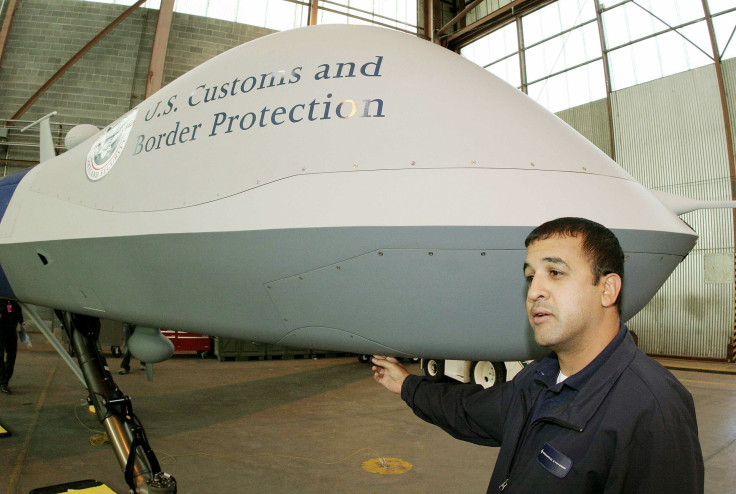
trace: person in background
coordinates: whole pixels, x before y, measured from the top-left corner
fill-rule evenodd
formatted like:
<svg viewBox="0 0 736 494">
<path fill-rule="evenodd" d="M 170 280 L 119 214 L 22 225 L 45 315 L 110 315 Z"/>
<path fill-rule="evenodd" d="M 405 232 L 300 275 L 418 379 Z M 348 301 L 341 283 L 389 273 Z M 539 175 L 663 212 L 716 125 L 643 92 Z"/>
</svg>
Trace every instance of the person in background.
<svg viewBox="0 0 736 494">
<path fill-rule="evenodd" d="M 134 333 L 136 325 L 127 323 L 123 323 L 123 328 L 124 344 L 125 348 L 121 363 L 121 366 L 118 373 L 122 375 L 130 373 L 130 365 L 131 353 L 129 349 L 128 342 L 130 338 Z M 140 364 L 141 368 L 145 368 L 145 362 L 141 361 Z"/>
<path fill-rule="evenodd" d="M 19 324 L 23 329 L 25 325 L 21 308 L 17 302 L 11 300 L 3 299 L 0 302 L 0 392 L 7 394 L 12 394 L 9 386 L 9 382 L 13 374 L 17 352 L 18 338 L 17 329 Z"/>
</svg>

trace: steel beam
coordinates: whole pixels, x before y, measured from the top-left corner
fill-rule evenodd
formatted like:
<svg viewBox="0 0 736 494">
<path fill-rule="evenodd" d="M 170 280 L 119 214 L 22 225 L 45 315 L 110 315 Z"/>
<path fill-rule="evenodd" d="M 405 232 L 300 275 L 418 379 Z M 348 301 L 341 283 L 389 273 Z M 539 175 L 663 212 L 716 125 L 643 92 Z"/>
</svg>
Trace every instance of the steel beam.
<svg viewBox="0 0 736 494">
<path fill-rule="evenodd" d="M 596 18 L 598 29 L 602 55 L 602 61 L 604 72 L 606 91 L 606 101 L 609 130 L 610 150 L 609 156 L 615 161 L 615 151 L 613 125 L 611 98 L 612 91 L 609 66 L 607 52 L 608 54 L 605 38 L 602 20 L 602 8 L 599 0 L 595 0 Z"/>
<path fill-rule="evenodd" d="M 728 104 L 722 70 L 721 58 L 716 39 L 712 19 L 707 0 L 702 0 L 705 17 L 710 37 L 715 67 L 721 102 L 727 148 L 727 153 L 731 191 L 731 199 L 736 199 L 736 167 L 734 161 L 734 152 L 733 139 L 730 122 Z M 736 361 L 736 351 L 732 350 L 736 347 L 736 305 L 734 311 L 734 333 L 731 343 L 732 355 L 728 356 L 729 361 Z M 731 214 L 733 215 L 734 235 L 734 244 L 736 247 L 736 210 Z"/>
<path fill-rule="evenodd" d="M 311 0 L 310 2 L 309 13 L 309 18 L 308 25 L 312 26 L 313 25 L 317 25 L 318 11 L 318 0 Z"/>
<path fill-rule="evenodd" d="M 90 50 L 103 38 L 147 0 L 139 0 L 127 9 L 117 18 L 97 35 L 81 49 L 38 90 L 29 99 L 9 120 L 17 120 L 60 78 L 80 59 Z"/>
<path fill-rule="evenodd" d="M 163 76 L 163 72 L 173 14 L 174 0 L 162 0 L 160 6 L 150 59 L 145 97 L 149 97 L 162 87 Z"/>
<path fill-rule="evenodd" d="M 14 16 L 17 4 L 17 0 L 11 0 L 8 4 L 5 16 L 3 21 L 2 28 L 0 28 L 0 68 L 2 65 L 2 61 L 4 56 L 7 39 L 12 25 L 12 21 Z"/>
</svg>

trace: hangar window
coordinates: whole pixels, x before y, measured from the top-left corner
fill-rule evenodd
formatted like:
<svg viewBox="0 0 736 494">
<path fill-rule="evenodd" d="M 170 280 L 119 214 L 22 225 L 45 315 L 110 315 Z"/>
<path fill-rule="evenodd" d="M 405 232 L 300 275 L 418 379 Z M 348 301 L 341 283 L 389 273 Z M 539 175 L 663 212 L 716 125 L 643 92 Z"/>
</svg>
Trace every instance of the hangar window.
<svg viewBox="0 0 736 494">
<path fill-rule="evenodd" d="M 283 30 L 306 26 L 308 22 L 308 8 L 309 2 L 292 2 L 285 0 L 175 0 L 174 7 L 175 12 L 247 24 L 277 30 Z M 137 0 L 86 0 L 96 2 L 131 6 Z M 147 0 L 142 7 L 159 10 L 161 0 Z"/>
<path fill-rule="evenodd" d="M 618 5 L 602 13 L 606 45 L 610 51 L 609 58 L 612 90 L 620 89 L 705 65 L 713 62 L 711 42 L 704 16 L 701 0 L 637 0 Z"/>
<path fill-rule="evenodd" d="M 553 112 L 605 97 L 605 79 L 603 70 L 600 39 L 598 33 L 594 0 L 560 0 L 526 15 L 517 17 L 513 21 L 460 49 L 460 53 L 525 92 Z"/>
<path fill-rule="evenodd" d="M 582 104 L 605 97 L 605 83 L 602 63 L 601 48 L 596 21 L 595 2 L 591 0 L 560 0 L 521 18 L 525 48 L 527 92 L 531 97 L 552 111 L 557 111 Z"/>
<path fill-rule="evenodd" d="M 528 95 L 552 111 L 556 111 L 577 106 L 606 97 L 604 73 L 602 60 L 598 60 L 560 73 L 528 85 Z"/>
<path fill-rule="evenodd" d="M 461 54 L 519 88 L 552 111 L 558 111 L 606 97 L 605 73 L 608 68 L 612 91 L 713 63 L 714 57 L 702 0 L 558 0 L 539 9 L 503 17 L 503 26 L 493 27 L 491 33 L 459 48 Z M 707 0 L 721 60 L 736 57 L 736 8 L 732 0 Z M 477 23 L 488 11 L 469 13 L 468 20 Z M 599 33 L 599 19 L 604 33 Z"/>
<path fill-rule="evenodd" d="M 523 17 L 524 40 L 527 47 L 534 45 L 540 42 L 571 30 L 595 21 L 595 5 L 593 0 L 560 0 Z"/>
<path fill-rule="evenodd" d="M 226 20 L 234 20 L 239 23 L 263 27 L 281 31 L 306 26 L 308 21 L 308 7 L 284 1 L 248 1 L 248 8 L 245 8 L 245 2 L 236 3 L 236 16 L 218 17 L 215 15 L 218 11 L 206 13 L 208 17 L 214 17 Z M 222 5 L 229 2 L 209 2 L 210 6 L 219 3 Z"/>
<path fill-rule="evenodd" d="M 318 3 L 318 24 L 370 24 L 393 28 L 415 34 L 417 33 L 417 0 L 343 0 L 339 1 L 321 0 Z"/>
<path fill-rule="evenodd" d="M 721 59 L 736 58 L 736 7 L 725 8 L 725 2 L 720 2 L 723 4 L 720 10 L 716 10 L 711 6 L 713 18 L 713 24 L 717 42 L 719 48 Z"/>
<path fill-rule="evenodd" d="M 176 0 L 174 6 L 176 12 L 236 22 L 277 30 L 286 30 L 306 26 L 308 22 L 310 0 Z M 393 28 L 415 34 L 417 33 L 417 0 L 318 0 L 318 24 L 330 23 L 349 24 L 370 24 Z M 133 5 L 136 0 L 87 0 L 102 3 Z M 160 9 L 160 0 L 149 0 L 142 5 L 147 8 Z"/>
<path fill-rule="evenodd" d="M 516 24 L 512 23 L 507 25 L 476 41 L 462 48 L 460 53 L 465 57 L 517 88 L 521 88 L 521 76 L 518 38 Z"/>
<path fill-rule="evenodd" d="M 556 111 L 605 97 L 605 84 L 597 26 L 594 18 L 581 26 L 567 31 L 561 34 L 527 46 L 525 55 L 528 90 L 529 95 L 552 111 Z M 526 27 L 527 23 L 523 19 L 522 24 Z M 525 28 L 525 42 L 527 37 Z"/>
</svg>

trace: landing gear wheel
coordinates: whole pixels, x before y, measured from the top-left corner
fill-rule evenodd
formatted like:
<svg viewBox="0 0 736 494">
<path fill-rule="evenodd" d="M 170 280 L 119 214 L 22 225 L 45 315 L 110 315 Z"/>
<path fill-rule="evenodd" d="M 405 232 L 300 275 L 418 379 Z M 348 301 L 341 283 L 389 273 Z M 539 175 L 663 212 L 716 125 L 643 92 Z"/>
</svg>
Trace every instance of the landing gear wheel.
<svg viewBox="0 0 736 494">
<path fill-rule="evenodd" d="M 432 359 L 427 359 L 426 362 L 425 369 L 424 367 L 425 374 L 431 381 L 436 382 L 441 382 L 446 380 L 446 377 L 444 373 L 444 360 Z"/>
<path fill-rule="evenodd" d="M 472 364 L 470 373 L 472 377 L 472 382 L 481 385 L 485 388 L 489 388 L 506 381 L 506 369 L 504 363 L 500 362 L 479 361 Z"/>
</svg>

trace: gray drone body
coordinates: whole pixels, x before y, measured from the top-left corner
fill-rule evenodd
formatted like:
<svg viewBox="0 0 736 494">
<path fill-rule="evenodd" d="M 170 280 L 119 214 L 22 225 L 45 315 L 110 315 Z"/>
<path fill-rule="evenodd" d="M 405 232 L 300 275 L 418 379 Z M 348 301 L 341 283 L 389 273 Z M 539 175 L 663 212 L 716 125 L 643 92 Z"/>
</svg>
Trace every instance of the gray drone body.
<svg viewBox="0 0 736 494">
<path fill-rule="evenodd" d="M 482 360 L 525 359 L 539 354 L 524 309 L 524 238 L 537 224 L 561 216 L 588 217 L 616 232 L 626 253 L 623 317 L 630 318 L 646 304 L 696 242 L 697 235 L 667 206 L 582 136 L 519 91 L 457 55 L 428 42 L 386 29 L 350 26 L 318 26 L 274 34 L 227 51 L 175 80 L 100 132 L 23 175 L 0 182 L 0 197 L 7 203 L 0 222 L 0 265 L 6 278 L 1 295 L 26 302 L 126 322 L 300 347 L 383 354 Z"/>
</svg>

